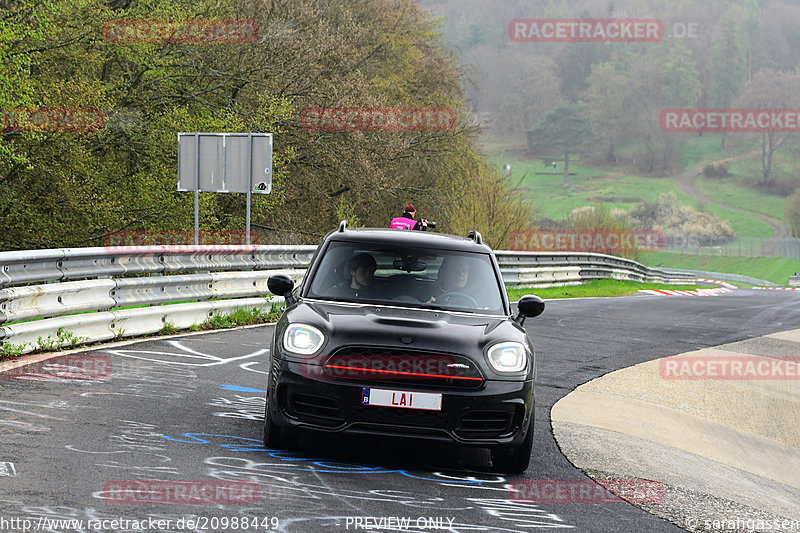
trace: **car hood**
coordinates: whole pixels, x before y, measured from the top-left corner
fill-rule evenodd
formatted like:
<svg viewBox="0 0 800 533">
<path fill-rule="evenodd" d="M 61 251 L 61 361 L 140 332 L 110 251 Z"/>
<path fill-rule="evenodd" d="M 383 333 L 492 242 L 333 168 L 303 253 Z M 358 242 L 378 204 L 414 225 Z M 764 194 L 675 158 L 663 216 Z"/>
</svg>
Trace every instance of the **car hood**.
<svg viewBox="0 0 800 533">
<path fill-rule="evenodd" d="M 507 316 L 493 316 L 425 309 L 314 301 L 306 299 L 286 311 L 276 330 L 276 339 L 280 338 L 287 324 L 300 322 L 315 326 L 325 333 L 326 343 L 317 359 L 319 362 L 342 346 L 364 346 L 402 348 L 410 350 L 465 355 L 477 361 L 484 361 L 483 353 L 486 347 L 499 341 L 515 341 L 524 343 L 532 351 L 532 347 L 523 329 Z"/>
</svg>

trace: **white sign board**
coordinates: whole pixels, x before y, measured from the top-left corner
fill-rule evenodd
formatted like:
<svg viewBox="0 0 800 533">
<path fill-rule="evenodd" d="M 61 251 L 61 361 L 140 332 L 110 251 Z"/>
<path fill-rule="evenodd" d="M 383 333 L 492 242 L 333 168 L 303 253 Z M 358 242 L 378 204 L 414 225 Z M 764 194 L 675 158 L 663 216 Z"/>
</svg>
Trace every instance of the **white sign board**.
<svg viewBox="0 0 800 533">
<path fill-rule="evenodd" d="M 178 191 L 218 192 L 223 193 L 245 193 L 270 194 L 272 185 L 272 133 L 178 133 Z"/>
</svg>

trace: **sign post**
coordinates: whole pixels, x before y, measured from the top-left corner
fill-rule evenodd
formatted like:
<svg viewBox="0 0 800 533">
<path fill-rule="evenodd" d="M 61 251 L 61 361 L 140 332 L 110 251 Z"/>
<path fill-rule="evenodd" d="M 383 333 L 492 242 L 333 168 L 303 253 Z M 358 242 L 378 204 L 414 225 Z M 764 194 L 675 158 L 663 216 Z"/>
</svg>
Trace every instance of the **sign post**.
<svg viewBox="0 0 800 533">
<path fill-rule="evenodd" d="M 246 193 L 246 243 L 250 245 L 250 226 L 251 194 L 270 194 L 272 186 L 272 145 L 273 135 L 269 133 L 178 133 L 178 191 L 195 191 L 195 213 L 194 222 L 195 244 L 199 244 L 199 192 Z"/>
</svg>

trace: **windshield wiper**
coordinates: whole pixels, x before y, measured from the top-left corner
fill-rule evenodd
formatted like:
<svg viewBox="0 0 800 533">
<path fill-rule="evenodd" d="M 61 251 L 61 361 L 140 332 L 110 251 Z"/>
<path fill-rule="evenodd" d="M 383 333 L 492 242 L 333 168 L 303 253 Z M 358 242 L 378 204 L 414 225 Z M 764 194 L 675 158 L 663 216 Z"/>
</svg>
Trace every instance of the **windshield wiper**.
<svg viewBox="0 0 800 533">
<path fill-rule="evenodd" d="M 443 306 L 432 304 L 423 303 L 419 306 L 424 309 L 437 310 L 457 312 L 469 313 L 471 314 L 476 312 L 476 311 L 463 308 L 456 308 Z"/>
</svg>

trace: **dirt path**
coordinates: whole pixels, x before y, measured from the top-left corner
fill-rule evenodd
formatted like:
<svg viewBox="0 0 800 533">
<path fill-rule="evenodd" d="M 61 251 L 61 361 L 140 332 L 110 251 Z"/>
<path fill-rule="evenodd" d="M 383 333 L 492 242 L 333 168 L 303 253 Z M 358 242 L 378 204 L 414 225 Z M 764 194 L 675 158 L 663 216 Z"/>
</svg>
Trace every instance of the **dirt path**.
<svg viewBox="0 0 800 533">
<path fill-rule="evenodd" d="M 788 238 L 792 235 L 790 226 L 781 220 L 752 211 L 732 206 L 722 203 L 707 196 L 698 189 L 695 182 L 698 175 L 702 172 L 704 167 L 709 164 L 717 165 L 751 156 L 758 155 L 759 151 L 756 151 L 745 154 L 723 159 L 710 163 L 703 163 L 673 176 L 677 185 L 680 190 L 691 197 L 707 203 L 734 210 L 738 212 L 745 213 L 753 215 L 770 224 L 773 228 L 773 233 L 772 238 Z"/>
</svg>

